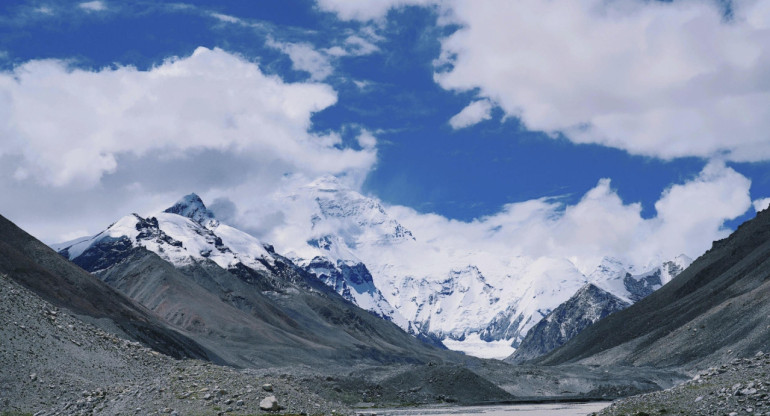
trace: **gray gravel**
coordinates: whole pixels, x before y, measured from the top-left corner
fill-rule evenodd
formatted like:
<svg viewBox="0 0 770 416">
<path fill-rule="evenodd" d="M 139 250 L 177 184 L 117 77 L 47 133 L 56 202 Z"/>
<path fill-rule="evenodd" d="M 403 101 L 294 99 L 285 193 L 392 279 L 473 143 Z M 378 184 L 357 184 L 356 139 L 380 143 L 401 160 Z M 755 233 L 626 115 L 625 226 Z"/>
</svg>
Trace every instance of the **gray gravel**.
<svg viewBox="0 0 770 416">
<path fill-rule="evenodd" d="M 228 414 L 266 414 L 259 409 L 260 401 L 274 395 L 282 409 L 279 413 L 300 414 L 316 414 L 351 413 L 346 407 L 320 397 L 307 386 L 290 377 L 257 374 L 248 370 L 238 370 L 195 360 L 176 360 L 149 349 L 135 342 L 125 340 L 80 320 L 66 311 L 55 307 L 4 276 L 0 274 L 0 412 L 27 412 L 39 415 L 125 415 L 188 414 L 205 415 Z M 272 392 L 264 391 L 263 384 L 272 384 Z"/>
<path fill-rule="evenodd" d="M 597 415 L 633 415 L 637 416 L 670 414 L 735 416 L 742 415 L 770 415 L 770 355 L 759 352 L 753 357 L 735 359 L 726 364 L 710 368 L 696 375 L 692 380 L 667 390 L 631 397 L 617 401 Z"/>
</svg>

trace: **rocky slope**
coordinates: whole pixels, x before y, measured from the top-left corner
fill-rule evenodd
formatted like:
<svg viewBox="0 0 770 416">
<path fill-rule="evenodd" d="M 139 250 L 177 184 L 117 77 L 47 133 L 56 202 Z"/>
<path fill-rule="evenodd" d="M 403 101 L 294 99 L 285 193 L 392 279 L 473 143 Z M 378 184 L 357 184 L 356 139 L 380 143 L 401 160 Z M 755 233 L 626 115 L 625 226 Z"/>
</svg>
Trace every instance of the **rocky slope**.
<svg viewBox="0 0 770 416">
<path fill-rule="evenodd" d="M 715 242 L 711 249 L 665 286 L 627 309 L 613 314 L 586 329 L 566 344 L 538 361 L 544 364 L 577 362 L 594 365 L 618 364 L 640 366 L 678 367 L 690 372 L 721 364 L 735 356 L 746 357 L 759 350 L 766 351 L 770 349 L 770 326 L 766 325 L 770 312 L 770 210 L 763 210 L 753 219 L 743 224 L 728 238 Z"/>
<path fill-rule="evenodd" d="M 166 354 L 179 358 L 190 357 L 222 362 L 218 356 L 194 341 L 183 332 L 175 329 L 163 322 L 148 310 L 139 305 L 60 256 L 48 247 L 16 226 L 0 215 L 0 272 L 26 287 L 56 306 L 65 307 L 103 329 L 131 340 L 137 341 Z"/>
<path fill-rule="evenodd" d="M 215 415 L 225 411 L 233 411 L 243 414 L 260 413 L 260 402 L 270 396 L 275 396 L 279 404 L 287 413 L 330 414 L 335 410 L 345 413 L 350 412 L 344 406 L 320 397 L 304 385 L 283 377 L 264 376 L 196 360 L 177 360 L 110 333 L 80 320 L 69 311 L 45 301 L 4 274 L 0 274 L 0 384 L 0 411 L 5 412 L 26 412 L 42 415 L 190 414 Z M 262 388 L 263 383 L 273 385 L 270 393 Z"/>
<path fill-rule="evenodd" d="M 624 309 L 631 304 L 594 285 L 589 283 L 584 286 L 568 300 L 559 306 L 528 331 L 519 348 L 506 361 L 512 363 L 519 363 L 539 357 L 561 346 L 581 332 L 588 326 L 613 313 Z"/>
<path fill-rule="evenodd" d="M 753 357 L 737 358 L 719 366 L 710 368 L 696 375 L 692 380 L 667 390 L 636 396 L 618 401 L 595 415 L 617 416 L 626 415 L 690 414 L 697 415 L 726 415 L 730 416 L 747 415 L 770 415 L 770 356 L 759 351 Z"/>
</svg>

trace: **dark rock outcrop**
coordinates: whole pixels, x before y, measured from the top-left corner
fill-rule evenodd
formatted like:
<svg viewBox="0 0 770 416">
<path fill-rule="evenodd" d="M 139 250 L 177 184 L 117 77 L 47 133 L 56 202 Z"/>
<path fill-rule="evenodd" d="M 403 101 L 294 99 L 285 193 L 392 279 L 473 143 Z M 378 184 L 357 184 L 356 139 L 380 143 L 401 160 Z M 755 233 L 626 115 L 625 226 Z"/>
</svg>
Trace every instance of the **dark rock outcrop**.
<svg viewBox="0 0 770 416">
<path fill-rule="evenodd" d="M 511 363 L 519 363 L 539 357 L 561 346 L 588 327 L 603 318 L 615 312 L 627 308 L 630 304 L 592 284 L 586 284 L 568 300 L 555 309 L 527 332 L 523 340 L 515 352 L 505 360 Z"/>
</svg>

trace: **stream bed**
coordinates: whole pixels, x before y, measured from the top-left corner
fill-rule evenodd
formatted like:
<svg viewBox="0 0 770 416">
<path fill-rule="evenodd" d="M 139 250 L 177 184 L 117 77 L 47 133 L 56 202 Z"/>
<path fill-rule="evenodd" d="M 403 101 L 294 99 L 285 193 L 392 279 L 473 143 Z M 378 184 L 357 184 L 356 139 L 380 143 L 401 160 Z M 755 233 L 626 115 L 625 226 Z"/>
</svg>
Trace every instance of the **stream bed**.
<svg viewBox="0 0 770 416">
<path fill-rule="evenodd" d="M 584 416 L 603 409 L 611 404 L 611 402 L 591 402 L 587 403 L 565 403 L 531 404 L 500 405 L 484 406 L 452 407 L 441 406 L 429 407 L 390 409 L 378 409 L 370 411 L 364 411 L 359 414 L 364 415 L 391 416 L 412 416 L 419 415 L 442 416 Z"/>
</svg>

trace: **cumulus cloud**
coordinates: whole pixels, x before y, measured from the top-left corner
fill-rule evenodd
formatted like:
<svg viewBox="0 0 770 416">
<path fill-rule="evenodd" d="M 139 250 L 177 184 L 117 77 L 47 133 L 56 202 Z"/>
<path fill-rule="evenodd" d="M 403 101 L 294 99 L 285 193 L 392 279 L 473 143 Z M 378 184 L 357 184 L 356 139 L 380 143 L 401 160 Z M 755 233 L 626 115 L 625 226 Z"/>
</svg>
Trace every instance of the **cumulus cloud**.
<svg viewBox="0 0 770 416">
<path fill-rule="evenodd" d="M 311 178 L 328 173 L 344 177 L 357 187 L 377 160 L 374 137 L 364 137 L 358 150 L 345 147 L 338 133 L 310 134 L 311 116 L 337 102 L 336 92 L 327 85 L 316 83 L 286 83 L 276 76 L 264 75 L 257 64 L 223 50 L 199 48 L 190 56 L 170 59 L 148 70 L 117 66 L 94 71 L 75 68 L 60 60 L 39 60 L 26 63 L 0 75 L 0 188 L 4 193 L 3 214 L 32 227 L 31 232 L 50 241 L 75 229 L 96 230 L 128 212 L 160 209 L 184 193 L 195 191 L 211 197 L 226 196 L 228 190 L 237 190 L 245 182 L 244 191 L 266 194 L 274 191 L 285 175 Z M 37 205 L 22 203 L 36 199 Z"/>
<path fill-rule="evenodd" d="M 387 213 L 412 232 L 417 241 L 401 245 L 385 246 L 366 244 L 367 239 L 377 240 L 352 219 L 327 221 L 319 225 L 311 220 L 317 206 L 313 196 L 303 191 L 308 178 L 295 176 L 281 178 L 281 189 L 271 194 L 248 192 L 243 188 L 228 193 L 239 210 L 229 216 L 233 223 L 247 229 L 263 240 L 273 243 L 283 253 L 305 253 L 305 241 L 330 233 L 343 236 L 362 260 L 375 269 L 381 265 L 401 270 L 403 276 L 444 279 L 449 270 L 465 268 L 470 264 L 478 266 L 484 275 L 501 285 L 539 258 L 541 265 L 550 265 L 561 271 L 567 261 L 584 274 L 590 273 L 606 255 L 643 269 L 683 254 L 695 259 L 709 248 L 712 241 L 724 238 L 731 232 L 723 223 L 745 213 L 752 205 L 749 192 L 752 181 L 719 161 L 709 163 L 697 176 L 664 189 L 655 205 L 656 215 L 650 218 L 643 217 L 641 203 L 623 201 L 608 179 L 602 179 L 575 204 L 567 204 L 560 198 L 543 198 L 508 204 L 497 213 L 468 222 L 450 219 L 437 214 L 422 213 L 406 206 L 387 206 Z M 552 269 L 544 266 L 543 274 Z"/>
<path fill-rule="evenodd" d="M 659 2 L 626 1 L 610 2 L 595 0 L 582 2 L 526 0 L 522 1 L 453 2 L 451 14 L 463 27 L 442 41 L 443 62 L 452 65 L 449 70 L 437 73 L 435 78 L 444 88 L 464 91 L 478 88 L 502 107 L 508 115 L 519 117 L 529 129 L 563 133 L 574 142 L 603 144 L 638 154 L 667 158 L 690 156 L 711 157 L 720 155 L 731 160 L 752 161 L 770 159 L 770 142 L 766 133 L 770 127 L 770 87 L 764 75 L 770 70 L 770 47 L 762 35 L 769 27 L 767 0 L 734 2 L 734 17 L 726 19 L 718 3 L 707 1 Z"/>
<path fill-rule="evenodd" d="M 55 186 L 78 184 L 92 187 L 105 174 L 117 169 L 117 155 L 127 153 L 139 156 L 155 151 L 174 157 L 180 156 L 180 151 L 195 149 L 231 150 L 256 156 L 263 155 L 304 166 L 311 172 L 343 171 L 349 169 L 367 169 L 373 162 L 374 154 L 367 152 L 341 151 L 334 146 L 340 143 L 339 135 L 308 135 L 311 114 L 336 103 L 336 94 L 329 86 L 319 84 L 285 83 L 276 77 L 264 75 L 256 64 L 221 50 L 200 48 L 190 57 L 172 59 L 145 72 L 129 67 L 91 71 L 68 68 L 65 62 L 50 60 L 29 62 L 8 73 L 0 74 L 0 105 L 7 109 L 2 129 L 5 138 L 0 154 L 20 154 L 24 162 L 14 174 L 20 179 L 31 177 Z"/>
<path fill-rule="evenodd" d="M 754 209 L 758 212 L 767 209 L 770 205 L 770 197 L 768 198 L 763 198 L 753 201 L 753 205 Z"/>
<path fill-rule="evenodd" d="M 764 36 L 770 26 L 770 0 L 746 0 L 731 2 L 731 16 L 725 16 L 723 3 L 704 0 L 665 2 L 630 0 L 608 2 L 601 0 L 580 1 L 560 0 L 486 1 L 456 0 L 441 2 L 403 0 L 348 2 L 336 0 L 318 0 L 319 8 L 334 12 L 342 19 L 374 20 L 383 18 L 390 9 L 409 5 L 438 4 L 441 24 L 457 24 L 461 28 L 443 39 L 435 80 L 445 89 L 461 91 L 477 90 L 502 108 L 508 116 L 518 117 L 528 129 L 560 134 L 577 143 L 595 143 L 625 150 L 631 153 L 668 159 L 688 156 L 724 158 L 735 161 L 770 160 L 770 86 L 765 75 L 770 71 L 770 45 Z"/>
<path fill-rule="evenodd" d="M 107 9 L 106 5 L 102 1 L 98 0 L 83 2 L 78 5 L 80 8 L 90 12 L 94 12 L 103 11 Z"/>
<path fill-rule="evenodd" d="M 455 130 L 465 128 L 476 124 L 482 121 L 491 119 L 491 113 L 493 106 L 489 100 L 479 100 L 471 103 L 450 119 L 449 122 L 450 126 Z"/>
</svg>

